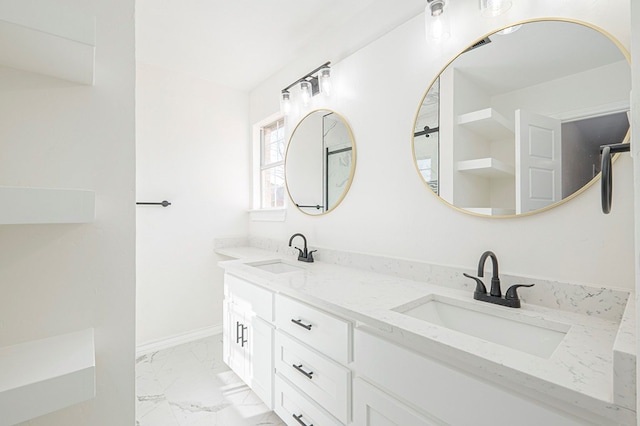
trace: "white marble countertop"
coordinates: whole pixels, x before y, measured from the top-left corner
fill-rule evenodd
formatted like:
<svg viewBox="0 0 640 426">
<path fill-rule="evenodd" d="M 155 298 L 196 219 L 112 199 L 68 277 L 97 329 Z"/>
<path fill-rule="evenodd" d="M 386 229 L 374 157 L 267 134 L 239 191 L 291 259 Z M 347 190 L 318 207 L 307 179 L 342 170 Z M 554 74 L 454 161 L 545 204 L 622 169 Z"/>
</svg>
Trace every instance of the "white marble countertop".
<svg viewBox="0 0 640 426">
<path fill-rule="evenodd" d="M 620 321 L 524 303 L 520 309 L 515 310 L 473 300 L 471 291 L 450 288 L 322 262 L 309 263 L 297 262 L 294 257 L 249 247 L 231 247 L 215 250 L 219 254 L 239 259 L 220 262 L 225 271 L 277 292 L 302 300 L 377 329 L 391 338 L 471 373 L 504 386 L 536 397 L 546 403 L 594 413 L 621 424 L 635 424 L 635 411 L 615 402 L 633 400 L 632 390 L 625 387 L 625 375 L 629 375 L 629 358 L 622 356 L 618 372 L 614 363 L 614 344 L 626 349 L 635 336 L 617 335 L 622 323 L 628 335 L 630 319 L 625 317 Z M 392 309 L 430 295 L 436 295 L 476 305 L 478 310 L 507 309 L 512 318 L 522 318 L 525 322 L 550 321 L 568 325 L 568 332 L 554 352 L 547 359 L 487 341 L 396 312 Z M 259 269 L 246 263 L 268 259 L 281 259 L 302 269 L 298 271 L 275 274 Z M 614 398 L 614 377 L 620 377 L 621 384 L 617 385 Z M 626 317 L 636 309 L 626 309 Z"/>
</svg>

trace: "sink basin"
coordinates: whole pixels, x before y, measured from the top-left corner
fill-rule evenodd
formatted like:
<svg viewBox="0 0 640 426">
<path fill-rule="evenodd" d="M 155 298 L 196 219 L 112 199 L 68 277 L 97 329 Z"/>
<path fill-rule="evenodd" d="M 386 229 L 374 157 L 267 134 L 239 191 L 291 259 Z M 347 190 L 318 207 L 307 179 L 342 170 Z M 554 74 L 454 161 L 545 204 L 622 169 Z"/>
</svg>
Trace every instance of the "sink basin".
<svg viewBox="0 0 640 426">
<path fill-rule="evenodd" d="M 265 271 L 276 274 L 301 271 L 303 270 L 303 268 L 288 263 L 281 260 L 269 260 L 265 261 L 246 263 L 248 265 Z"/>
<path fill-rule="evenodd" d="M 478 338 L 544 358 L 549 358 L 570 329 L 569 325 L 538 318 L 530 318 L 514 312 L 509 308 L 500 307 L 487 304 L 483 306 L 437 295 L 430 295 L 416 301 L 394 308 L 394 311 Z"/>
</svg>

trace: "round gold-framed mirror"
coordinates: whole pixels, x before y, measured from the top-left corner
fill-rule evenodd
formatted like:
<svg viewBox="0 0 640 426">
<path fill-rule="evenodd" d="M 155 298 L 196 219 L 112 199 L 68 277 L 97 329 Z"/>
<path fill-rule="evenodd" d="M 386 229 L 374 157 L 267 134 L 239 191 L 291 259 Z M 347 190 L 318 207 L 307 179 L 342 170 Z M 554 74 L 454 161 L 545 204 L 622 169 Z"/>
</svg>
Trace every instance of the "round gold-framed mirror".
<svg viewBox="0 0 640 426">
<path fill-rule="evenodd" d="M 313 110 L 302 118 L 293 131 L 289 140 L 285 157 L 285 182 L 290 199 L 295 206 L 302 212 L 309 215 L 321 215 L 333 211 L 344 199 L 351 185 L 355 173 L 356 155 L 356 148 L 352 130 L 344 117 L 336 112 L 328 109 Z"/>
<path fill-rule="evenodd" d="M 631 80 L 629 54 L 619 42 L 599 28 L 579 21 L 552 18 L 524 21 L 498 30 L 476 41 L 453 58 L 433 80 L 426 91 L 415 117 L 412 142 L 412 151 L 416 169 L 428 188 L 444 202 L 460 211 L 475 215 L 495 217 L 511 217 L 531 214 L 547 210 L 573 198 L 594 183 L 600 176 L 600 145 L 628 141 Z"/>
</svg>

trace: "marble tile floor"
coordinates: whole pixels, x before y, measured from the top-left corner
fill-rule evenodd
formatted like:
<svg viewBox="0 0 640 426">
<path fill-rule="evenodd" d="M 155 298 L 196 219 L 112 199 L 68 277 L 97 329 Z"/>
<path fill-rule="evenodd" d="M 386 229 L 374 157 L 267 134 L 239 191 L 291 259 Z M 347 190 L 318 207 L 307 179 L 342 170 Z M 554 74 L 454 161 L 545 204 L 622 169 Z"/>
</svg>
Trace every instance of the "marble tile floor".
<svg viewBox="0 0 640 426">
<path fill-rule="evenodd" d="M 286 425 L 279 417 L 265 406 L 261 401 L 222 360 L 222 334 L 210 337 L 141 356 L 136 361 L 136 426 L 247 426 Z"/>
</svg>

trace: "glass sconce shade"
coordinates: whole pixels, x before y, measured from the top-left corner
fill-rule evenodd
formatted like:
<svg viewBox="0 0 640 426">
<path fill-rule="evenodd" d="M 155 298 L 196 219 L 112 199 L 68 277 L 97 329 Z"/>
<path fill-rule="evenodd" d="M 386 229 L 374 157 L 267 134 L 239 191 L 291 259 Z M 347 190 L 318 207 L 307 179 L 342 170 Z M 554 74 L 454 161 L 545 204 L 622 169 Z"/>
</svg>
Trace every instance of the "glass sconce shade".
<svg viewBox="0 0 640 426">
<path fill-rule="evenodd" d="M 330 67 L 324 67 L 319 72 L 319 82 L 321 91 L 327 96 L 331 96 L 332 85 L 330 75 Z"/>
<path fill-rule="evenodd" d="M 430 0 L 425 9 L 425 27 L 427 40 L 438 41 L 448 38 L 450 34 L 450 29 L 448 17 L 444 12 L 444 8 L 445 4 L 444 0 Z"/>
<path fill-rule="evenodd" d="M 291 109 L 291 104 L 290 93 L 286 90 L 282 92 L 281 105 L 281 110 L 283 114 L 287 115 L 290 113 Z"/>
<path fill-rule="evenodd" d="M 494 17 L 500 15 L 508 10 L 512 5 L 511 0 L 480 0 L 480 8 L 482 16 L 489 17 Z"/>
<path fill-rule="evenodd" d="M 309 105 L 312 94 L 311 91 L 311 83 L 308 81 L 302 81 L 300 84 L 301 99 L 302 103 L 305 107 Z"/>
</svg>

